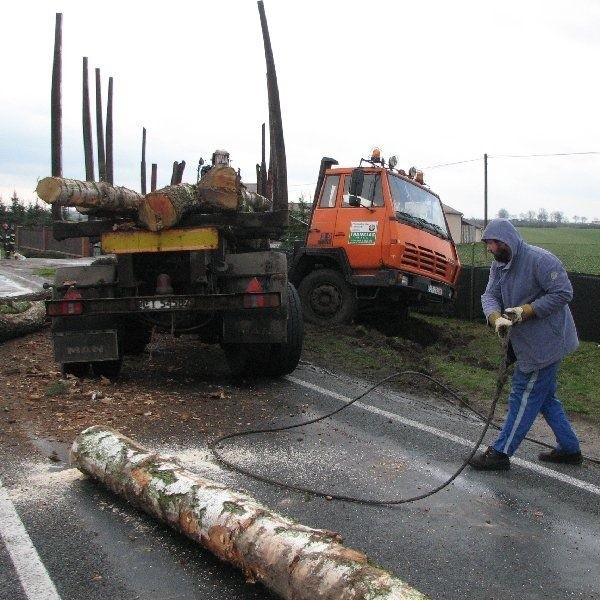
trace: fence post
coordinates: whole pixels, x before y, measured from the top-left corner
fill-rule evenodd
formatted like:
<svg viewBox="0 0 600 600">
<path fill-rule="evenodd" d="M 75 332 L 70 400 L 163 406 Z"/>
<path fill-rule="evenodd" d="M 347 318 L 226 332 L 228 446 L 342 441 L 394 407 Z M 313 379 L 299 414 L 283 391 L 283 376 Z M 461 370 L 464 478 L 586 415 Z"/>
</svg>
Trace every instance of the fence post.
<svg viewBox="0 0 600 600">
<path fill-rule="evenodd" d="M 44 252 L 47 251 L 48 247 L 48 239 L 51 228 L 47 227 L 48 226 L 43 226 L 42 229 L 42 249 Z"/>
<path fill-rule="evenodd" d="M 81 239 L 81 256 L 83 257 L 87 257 L 91 256 L 91 255 L 90 251 L 91 247 L 90 241 L 88 237 L 84 237 L 82 238 Z"/>
</svg>

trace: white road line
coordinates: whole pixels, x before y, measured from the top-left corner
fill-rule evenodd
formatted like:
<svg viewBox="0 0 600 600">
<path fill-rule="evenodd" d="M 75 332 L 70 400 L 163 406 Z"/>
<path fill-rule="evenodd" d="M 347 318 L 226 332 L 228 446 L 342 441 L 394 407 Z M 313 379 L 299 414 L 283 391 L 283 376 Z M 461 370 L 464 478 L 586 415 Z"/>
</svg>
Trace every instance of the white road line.
<svg viewBox="0 0 600 600">
<path fill-rule="evenodd" d="M 469 448 L 473 448 L 474 442 L 441 430 L 381 409 L 358 402 L 354 402 L 353 406 L 369 412 L 403 424 Z M 558 472 L 540 465 L 514 457 L 510 459 L 514 464 L 580 489 L 585 490 L 600 497 L 600 487 L 590 483 Z M 316 385 L 288 375 L 286 379 L 296 384 L 346 403 L 353 399 L 326 389 Z"/>
<path fill-rule="evenodd" d="M 22 586 L 24 592 L 29 600 L 60 600 L 58 593 L 35 548 L 7 493 L 6 489 L 0 480 L 0 535 L 10 556 Z"/>
</svg>

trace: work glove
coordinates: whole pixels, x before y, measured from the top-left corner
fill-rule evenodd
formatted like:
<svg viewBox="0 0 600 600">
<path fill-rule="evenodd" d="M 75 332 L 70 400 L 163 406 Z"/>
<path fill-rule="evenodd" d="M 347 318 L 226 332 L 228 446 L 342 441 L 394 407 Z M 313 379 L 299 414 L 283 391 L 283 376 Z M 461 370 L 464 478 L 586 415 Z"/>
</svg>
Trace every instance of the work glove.
<svg viewBox="0 0 600 600">
<path fill-rule="evenodd" d="M 506 308 L 504 312 L 507 317 L 512 320 L 513 323 L 519 323 L 526 320 L 531 318 L 535 315 L 531 304 L 526 304 L 521 306 Z"/>
<path fill-rule="evenodd" d="M 513 321 L 505 316 L 498 312 L 492 312 L 488 317 L 488 321 L 490 326 L 494 327 L 497 334 L 502 338 L 507 337 L 509 329 L 513 325 Z"/>
</svg>

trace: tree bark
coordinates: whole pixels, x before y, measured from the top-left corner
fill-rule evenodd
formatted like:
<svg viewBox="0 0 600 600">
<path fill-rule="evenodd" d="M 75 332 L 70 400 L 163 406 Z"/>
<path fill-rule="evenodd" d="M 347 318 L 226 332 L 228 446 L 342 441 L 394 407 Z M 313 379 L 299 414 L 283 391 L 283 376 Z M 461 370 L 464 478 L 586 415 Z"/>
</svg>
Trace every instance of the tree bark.
<svg viewBox="0 0 600 600">
<path fill-rule="evenodd" d="M 124 187 L 112 186 L 104 182 L 84 182 L 77 180 L 54 177 L 46 177 L 39 181 L 36 190 L 39 197 L 49 204 L 57 204 L 61 206 L 71 206 L 85 208 L 100 209 L 117 212 L 128 212 L 135 211 L 144 198 L 141 194 Z"/>
<path fill-rule="evenodd" d="M 159 231 L 177 225 L 188 214 L 201 212 L 208 213 L 234 211 L 239 208 L 242 195 L 242 188 L 237 174 L 232 167 L 213 167 L 196 185 L 186 184 L 171 185 L 146 195 L 138 210 L 138 221 L 150 231 Z"/>
<path fill-rule="evenodd" d="M 77 436 L 71 450 L 71 459 L 81 471 L 99 480 L 115 493 L 120 494 L 149 514 L 168 524 L 208 549 L 221 559 L 243 570 L 249 581 L 259 581 L 283 598 L 299 600 L 423 599 L 423 595 L 389 573 L 370 564 L 367 555 L 343 546 L 338 535 L 328 531 L 310 528 L 295 522 L 271 510 L 248 495 L 200 477 L 185 469 L 172 459 L 161 458 L 117 432 L 97 426 L 87 429 Z"/>
<path fill-rule="evenodd" d="M 187 214 L 201 210 L 200 204 L 198 200 L 196 186 L 188 184 L 181 184 L 166 187 L 149 193 L 143 199 L 138 209 L 138 222 L 150 231 L 156 232 L 176 225 Z"/>
<path fill-rule="evenodd" d="M 21 313 L 0 315 L 0 342 L 19 337 L 37 331 L 46 325 L 46 314 L 44 302 L 33 302 L 29 309 Z M 11 298 L 10 301 L 15 301 L 17 298 Z M 7 303 L 5 299 L 2 303 Z"/>
</svg>

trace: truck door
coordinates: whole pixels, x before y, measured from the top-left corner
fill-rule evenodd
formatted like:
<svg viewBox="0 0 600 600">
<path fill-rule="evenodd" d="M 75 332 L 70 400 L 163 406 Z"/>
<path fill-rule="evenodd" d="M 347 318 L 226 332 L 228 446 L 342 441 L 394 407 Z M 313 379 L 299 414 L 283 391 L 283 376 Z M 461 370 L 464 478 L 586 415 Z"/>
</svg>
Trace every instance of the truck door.
<svg viewBox="0 0 600 600">
<path fill-rule="evenodd" d="M 384 232 L 386 210 L 384 204 L 381 175 L 377 173 L 365 173 L 360 206 L 350 206 L 349 201 L 349 190 L 351 175 L 345 175 L 342 203 L 338 211 L 333 240 L 334 247 L 341 247 L 345 249 L 353 270 L 366 272 L 378 269 L 382 263 L 382 239 Z"/>
<path fill-rule="evenodd" d="M 308 233 L 307 246 L 312 247 L 332 247 L 333 243 L 333 237 L 336 220 L 336 202 L 338 195 L 340 180 L 340 175 L 328 175 L 324 181 L 321 195 L 313 213 L 310 228 Z"/>
</svg>

